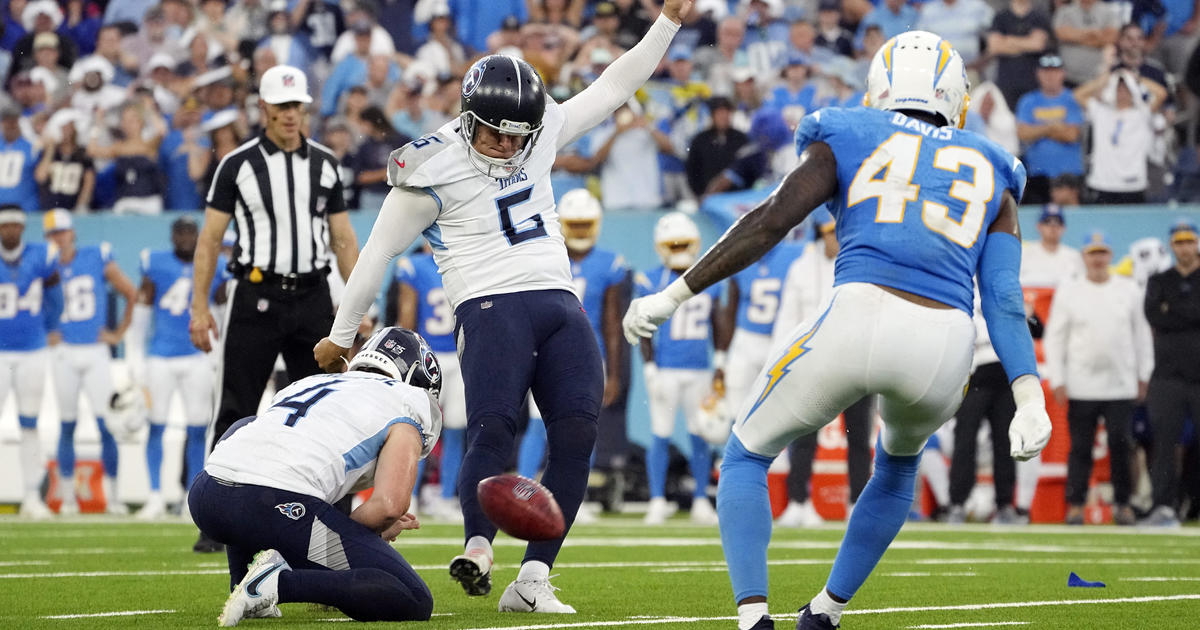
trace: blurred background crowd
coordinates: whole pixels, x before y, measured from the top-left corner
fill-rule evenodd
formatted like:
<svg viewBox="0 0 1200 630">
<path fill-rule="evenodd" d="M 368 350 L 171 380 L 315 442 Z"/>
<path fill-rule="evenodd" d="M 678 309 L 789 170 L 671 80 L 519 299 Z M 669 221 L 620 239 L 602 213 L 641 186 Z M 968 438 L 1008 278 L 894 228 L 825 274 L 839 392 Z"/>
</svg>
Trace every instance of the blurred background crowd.
<svg viewBox="0 0 1200 630">
<path fill-rule="evenodd" d="M 559 102 L 580 91 L 644 33 L 658 12 L 652 0 L 7 0 L 0 23 L 0 203 L 18 203 L 27 210 L 56 208 L 141 214 L 199 209 L 217 161 L 258 130 L 255 87 L 262 72 L 276 64 L 292 64 L 308 73 L 315 98 L 308 131 L 341 158 L 351 208 L 376 209 L 386 191 L 384 163 L 389 150 L 435 129 L 458 114 L 460 76 L 475 58 L 494 52 L 519 55 L 538 69 Z M 888 37 L 913 28 L 933 31 L 948 39 L 964 57 L 974 86 L 967 124 L 1024 158 L 1031 178 L 1025 203 L 1049 201 L 1051 180 L 1065 175 L 1087 203 L 1192 200 L 1200 196 L 1200 164 L 1195 151 L 1196 92 L 1200 92 L 1200 64 L 1193 59 L 1200 23 L 1193 0 L 1072 0 L 698 0 L 656 75 L 628 105 L 559 156 L 556 191 L 588 186 L 608 208 L 686 207 L 712 193 L 770 185 L 791 166 L 790 132 L 805 113 L 827 106 L 860 103 L 868 61 Z"/>
</svg>

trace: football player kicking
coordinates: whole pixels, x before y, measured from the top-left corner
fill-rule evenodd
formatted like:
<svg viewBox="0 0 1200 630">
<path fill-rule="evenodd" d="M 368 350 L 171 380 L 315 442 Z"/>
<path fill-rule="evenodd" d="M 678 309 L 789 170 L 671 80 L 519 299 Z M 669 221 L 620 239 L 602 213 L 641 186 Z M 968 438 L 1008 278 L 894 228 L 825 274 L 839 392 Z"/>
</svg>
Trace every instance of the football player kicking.
<svg viewBox="0 0 1200 630">
<path fill-rule="evenodd" d="M 767 549 L 772 528 L 766 469 L 776 455 L 797 436 L 812 433 L 865 394 L 880 393 L 883 427 L 876 449 L 875 471 L 859 499 L 825 587 L 800 610 L 797 629 L 837 628 L 843 609 L 869 575 L 905 521 L 912 502 L 920 453 L 927 439 L 960 406 L 973 354 L 973 276 L 977 274 L 989 331 L 1011 383 L 1018 409 L 1010 429 L 1011 456 L 1024 461 L 1040 452 L 1051 434 L 1018 281 L 1020 244 L 1016 207 L 1025 183 L 1024 165 L 990 140 L 958 128 L 965 114 L 968 87 L 962 59 L 947 41 L 932 33 L 911 31 L 890 39 L 876 54 L 869 69 L 866 108 L 827 108 L 804 117 L 795 137 L 801 161 L 769 198 L 741 219 L 703 258 L 664 291 L 632 302 L 623 324 L 629 341 L 651 334 L 687 298 L 753 263 L 820 204 L 830 199 L 841 249 L 836 262 L 834 293 L 816 315 L 793 330 L 787 345 L 779 346 L 741 407 L 725 454 L 718 492 L 720 528 L 741 630 L 775 627 L 767 611 Z"/>
<path fill-rule="evenodd" d="M 511 454 L 522 400 L 531 389 L 546 425 L 550 457 L 541 481 L 556 496 L 569 529 L 585 494 L 604 383 L 602 360 L 587 318 L 576 295 L 549 177 L 557 151 L 609 116 L 652 74 L 666 51 L 691 0 L 666 0 L 661 15 L 639 43 L 611 64 L 593 84 L 561 106 L 549 98 L 537 73 L 524 60 L 502 55 L 485 56 L 468 70 L 462 84 L 460 118 L 392 153 L 388 167 L 390 191 L 350 278 L 329 337 L 313 348 L 316 361 L 327 370 L 340 370 L 360 321 L 379 290 L 390 261 L 422 233 L 430 244 L 455 314 L 456 338 L 467 396 L 467 450 L 458 481 L 466 541 L 464 553 L 452 560 L 451 573 L 470 595 L 486 595 L 491 591 L 492 541 L 497 530 L 480 509 L 475 490 L 478 481 L 503 471 Z M 499 611 L 574 613 L 574 608 L 559 601 L 547 577 L 564 539 L 530 543 L 519 573 L 499 600 Z"/>
<path fill-rule="evenodd" d="M 192 517 L 202 532 L 226 546 L 232 589 L 218 621 L 221 626 L 236 626 L 243 618 L 280 617 L 277 603 L 308 602 L 334 606 L 357 621 L 428 621 L 434 603 L 425 582 L 390 544 L 404 530 L 419 528 L 419 522 L 408 510 L 418 465 L 433 449 L 442 427 L 437 398 L 442 380 L 436 357 L 423 338 L 410 330 L 388 326 L 371 336 L 349 363 L 347 374 L 308 376 L 277 393 L 264 414 L 236 422 L 214 448 L 204 469 L 197 477 L 188 498 Z M 372 487 L 371 497 L 348 516 L 332 505 L 345 496 Z"/>
</svg>

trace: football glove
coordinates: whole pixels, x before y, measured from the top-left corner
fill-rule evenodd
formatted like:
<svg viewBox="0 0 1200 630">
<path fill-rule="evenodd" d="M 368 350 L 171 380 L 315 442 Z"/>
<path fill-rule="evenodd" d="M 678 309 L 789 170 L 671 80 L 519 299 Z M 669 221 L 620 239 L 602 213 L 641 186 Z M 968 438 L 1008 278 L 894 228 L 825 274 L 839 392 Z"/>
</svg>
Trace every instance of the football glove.
<svg viewBox="0 0 1200 630">
<path fill-rule="evenodd" d="M 1009 429 L 1010 453 L 1016 461 L 1026 461 L 1038 455 L 1050 440 L 1052 424 L 1045 409 L 1044 395 L 1038 377 L 1029 373 L 1015 380 L 1012 384 L 1013 393 L 1017 408 Z"/>
<path fill-rule="evenodd" d="M 650 337 L 657 329 L 659 324 L 667 320 L 680 304 L 694 295 L 680 276 L 663 291 L 633 300 L 623 319 L 624 336 L 630 344 L 636 344 L 640 337 Z"/>
</svg>

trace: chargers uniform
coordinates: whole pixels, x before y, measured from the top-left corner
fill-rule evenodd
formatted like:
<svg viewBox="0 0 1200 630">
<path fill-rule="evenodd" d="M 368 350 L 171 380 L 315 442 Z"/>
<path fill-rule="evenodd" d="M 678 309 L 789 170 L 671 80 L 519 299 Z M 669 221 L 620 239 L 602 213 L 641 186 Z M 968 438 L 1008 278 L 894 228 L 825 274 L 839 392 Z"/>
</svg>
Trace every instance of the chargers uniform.
<svg viewBox="0 0 1200 630">
<path fill-rule="evenodd" d="M 828 108 L 805 117 L 795 135 L 798 153 L 814 142 L 824 142 L 835 152 L 839 188 L 830 206 L 841 248 L 835 264 L 835 293 L 821 311 L 794 329 L 752 388 L 733 430 L 750 452 L 773 456 L 798 435 L 814 431 L 871 390 L 883 391 L 884 446 L 892 455 L 916 455 L 929 437 L 959 406 L 969 373 L 974 342 L 973 309 L 974 279 L 987 232 L 998 213 L 1005 188 L 1018 200 L 1024 188 L 1025 170 L 1021 162 L 981 135 L 947 126 L 939 127 L 899 113 L 862 108 Z M 952 309 L 925 309 L 872 285 L 892 287 L 950 305 Z M 822 396 L 804 396 L 803 391 L 821 391 Z"/>
<path fill-rule="evenodd" d="M 583 259 L 570 263 L 575 293 L 579 299 L 587 316 L 601 353 L 601 357 L 609 357 L 603 336 L 603 317 L 604 297 L 608 289 L 624 282 L 629 273 L 630 269 L 623 256 L 618 253 L 594 247 Z"/>
</svg>

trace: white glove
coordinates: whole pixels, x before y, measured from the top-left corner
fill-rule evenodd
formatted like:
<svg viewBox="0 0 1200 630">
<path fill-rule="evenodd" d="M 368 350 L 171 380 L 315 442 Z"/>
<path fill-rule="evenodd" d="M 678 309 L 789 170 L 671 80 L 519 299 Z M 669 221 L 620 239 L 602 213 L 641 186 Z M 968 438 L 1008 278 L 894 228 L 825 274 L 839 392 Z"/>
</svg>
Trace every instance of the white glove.
<svg viewBox="0 0 1200 630">
<path fill-rule="evenodd" d="M 1017 408 L 1009 429 L 1010 453 L 1016 461 L 1026 461 L 1038 455 L 1050 440 L 1052 424 L 1045 409 L 1044 395 L 1040 383 L 1036 375 L 1027 374 L 1020 377 L 1011 384 Z"/>
<path fill-rule="evenodd" d="M 624 336 L 630 344 L 636 344 L 640 337 L 651 337 L 660 324 L 669 318 L 682 302 L 694 295 L 680 276 L 661 292 L 633 300 L 623 319 Z"/>
</svg>

